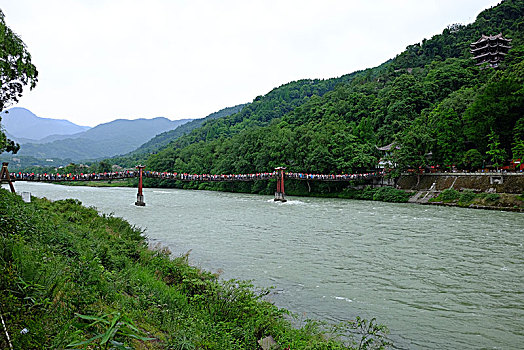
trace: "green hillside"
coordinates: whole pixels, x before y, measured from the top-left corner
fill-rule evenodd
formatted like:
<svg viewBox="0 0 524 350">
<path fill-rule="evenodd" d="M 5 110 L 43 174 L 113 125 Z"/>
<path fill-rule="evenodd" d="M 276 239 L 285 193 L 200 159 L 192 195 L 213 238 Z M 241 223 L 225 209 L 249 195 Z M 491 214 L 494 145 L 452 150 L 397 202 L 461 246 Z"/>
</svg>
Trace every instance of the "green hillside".
<svg viewBox="0 0 524 350">
<path fill-rule="evenodd" d="M 198 159 L 199 155 L 195 155 L 193 165 L 187 166 L 180 163 L 180 161 L 186 162 L 177 155 L 180 150 L 190 150 L 201 148 L 215 153 L 214 146 L 212 150 L 207 147 L 211 145 L 221 145 L 228 140 L 242 136 L 245 132 L 269 127 L 273 123 L 303 104 L 312 99 L 314 100 L 333 90 L 339 84 L 348 83 L 365 72 L 356 72 L 342 77 L 324 80 L 302 80 L 291 82 L 274 89 L 264 96 L 258 96 L 240 112 L 226 117 L 207 122 L 199 128 L 184 136 L 177 139 L 167 147 L 148 160 L 148 164 L 156 169 L 178 169 L 197 172 L 221 168 L 210 167 Z M 238 172 L 242 168 L 235 168 Z"/>
<path fill-rule="evenodd" d="M 514 158 L 520 158 L 523 152 L 524 124 L 522 113 L 524 109 L 524 0 L 506 0 L 497 6 L 482 12 L 474 23 L 467 25 L 454 25 L 447 28 L 440 34 L 409 47 L 395 58 L 378 67 L 328 80 L 302 80 L 283 85 L 256 99 L 239 113 L 207 122 L 203 126 L 180 138 L 147 160 L 147 165 L 150 170 L 202 173 L 244 173 L 265 171 L 284 164 L 292 171 L 332 173 L 352 172 L 375 168 L 380 155 L 376 148 L 394 142 L 401 146 L 394 156 L 400 170 L 412 167 L 435 165 L 471 168 L 484 164 L 500 165 Z M 494 35 L 500 33 L 512 41 L 512 49 L 503 63 L 496 69 L 478 67 L 469 52 L 471 43 L 479 39 L 482 34 Z"/>
<path fill-rule="evenodd" d="M 291 82 L 274 89 L 265 95 L 256 97 L 251 103 L 242 106 L 236 114 L 234 110 L 240 106 L 227 108 L 200 120 L 195 120 L 172 132 L 165 133 L 145 144 L 138 149 L 125 156 L 112 159 L 112 163 L 124 166 L 131 166 L 144 159 L 145 152 L 152 153 L 157 153 L 162 150 L 178 149 L 182 147 L 196 143 L 216 140 L 220 138 L 229 137 L 250 128 L 267 126 L 272 120 L 280 118 L 314 96 L 322 96 L 333 89 L 337 84 L 350 81 L 363 72 L 357 72 L 337 78 L 323 80 L 319 79 L 307 79 Z"/>
</svg>

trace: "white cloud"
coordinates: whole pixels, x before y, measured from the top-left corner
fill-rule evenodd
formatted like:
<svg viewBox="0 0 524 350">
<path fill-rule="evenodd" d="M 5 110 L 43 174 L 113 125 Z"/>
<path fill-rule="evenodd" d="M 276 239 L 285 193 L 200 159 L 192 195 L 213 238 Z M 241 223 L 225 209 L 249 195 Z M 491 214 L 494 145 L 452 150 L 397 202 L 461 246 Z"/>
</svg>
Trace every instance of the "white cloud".
<svg viewBox="0 0 524 350">
<path fill-rule="evenodd" d="M 302 1 L 296 0 L 215 1 L 209 0 L 151 0 L 147 1 L 117 0 L 0 0 L 8 25 L 20 35 L 27 45 L 40 74 L 39 83 L 33 91 L 25 93 L 19 105 L 30 109 L 39 116 L 68 119 L 78 124 L 93 125 L 118 118 L 129 118 L 165 116 L 172 119 L 204 116 L 225 107 L 249 101 L 279 85 L 301 78 L 328 78 L 377 65 L 401 52 L 406 46 L 439 33 L 449 24 L 471 22 L 482 9 L 495 5 L 499 1 L 487 0 L 396 0 L 355 1 L 351 0 Z"/>
</svg>

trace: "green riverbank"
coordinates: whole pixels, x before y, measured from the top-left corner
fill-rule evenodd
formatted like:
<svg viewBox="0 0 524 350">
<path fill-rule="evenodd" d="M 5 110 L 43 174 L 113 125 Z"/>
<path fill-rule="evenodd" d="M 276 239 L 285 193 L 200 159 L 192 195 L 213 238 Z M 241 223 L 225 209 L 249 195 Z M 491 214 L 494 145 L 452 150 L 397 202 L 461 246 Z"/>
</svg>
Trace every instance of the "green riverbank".
<svg viewBox="0 0 524 350">
<path fill-rule="evenodd" d="M 264 300 L 267 290 L 260 290 L 243 281 L 221 281 L 218 276 L 188 265 L 186 256 L 171 258 L 168 250 L 161 247 L 150 247 L 141 232 L 122 219 L 100 214 L 93 208 L 85 208 L 76 200 L 49 201 L 32 197 L 32 203 L 24 203 L 19 197 L 0 189 L 0 267 L 2 271 L 0 279 L 0 310 L 5 326 L 0 337 L 0 348 L 29 349 L 55 348 L 122 349 L 126 348 L 149 349 L 260 349 L 259 340 L 271 336 L 281 349 L 350 349 L 385 345 L 384 328 L 373 323 L 349 322 L 334 327 L 307 320 L 300 328 L 293 327 L 289 313 Z M 358 333 L 356 338 L 346 336 Z M 364 331 L 363 343 L 360 335 Z"/>
<path fill-rule="evenodd" d="M 430 193 L 427 201 L 421 204 L 427 204 L 451 206 L 456 206 L 466 208 L 496 210 L 501 210 L 523 212 L 524 210 L 524 196 L 520 195 L 503 193 L 486 193 L 484 192 L 476 193 L 470 190 L 464 190 L 460 192 L 451 188 L 450 188 L 440 192 Z"/>
</svg>

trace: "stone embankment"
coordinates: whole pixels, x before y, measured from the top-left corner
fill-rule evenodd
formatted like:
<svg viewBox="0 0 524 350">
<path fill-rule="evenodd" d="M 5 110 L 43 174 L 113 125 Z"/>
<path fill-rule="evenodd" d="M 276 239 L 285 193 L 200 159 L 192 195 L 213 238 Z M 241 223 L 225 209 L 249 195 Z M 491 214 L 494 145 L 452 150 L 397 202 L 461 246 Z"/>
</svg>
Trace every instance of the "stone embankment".
<svg viewBox="0 0 524 350">
<path fill-rule="evenodd" d="M 500 194 L 500 199 L 493 203 L 471 203 L 468 207 L 474 208 L 523 211 L 524 204 L 521 199 L 524 192 L 524 173 L 508 173 L 489 172 L 485 173 L 426 173 L 419 176 L 411 174 L 404 174 L 397 180 L 397 186 L 401 189 L 413 192 L 413 195 L 408 202 L 423 204 L 452 205 L 459 205 L 456 203 L 444 203 L 440 201 L 435 201 L 435 198 L 446 189 L 453 189 L 460 192 L 469 191 L 476 193 L 487 193 Z"/>
</svg>

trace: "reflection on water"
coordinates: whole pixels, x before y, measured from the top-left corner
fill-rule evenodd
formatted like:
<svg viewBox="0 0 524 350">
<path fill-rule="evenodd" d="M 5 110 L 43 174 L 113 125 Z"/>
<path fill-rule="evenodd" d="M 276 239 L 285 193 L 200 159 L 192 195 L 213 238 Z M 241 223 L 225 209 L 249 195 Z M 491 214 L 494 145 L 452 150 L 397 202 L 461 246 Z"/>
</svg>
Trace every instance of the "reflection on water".
<svg viewBox="0 0 524 350">
<path fill-rule="evenodd" d="M 275 202 L 269 197 L 215 192 L 162 189 L 144 189 L 146 207 L 135 207 L 136 189 L 72 187 L 16 182 L 17 191 L 28 191 L 37 196 L 57 199 L 73 197 L 106 213 L 113 213 L 144 229 L 150 239 L 168 246 L 178 256 L 190 250 L 192 263 L 212 271 L 223 270 L 223 278 L 252 279 L 257 286 L 276 286 L 271 298 L 278 306 L 288 308 L 307 317 L 335 321 L 352 319 L 357 315 L 367 318 L 375 317 L 390 328 L 395 343 L 399 348 L 468 349 L 488 348 L 517 349 L 524 343 L 524 257 L 522 244 L 524 236 L 524 215 L 516 213 L 331 199 L 292 198 L 286 203 Z"/>
</svg>

